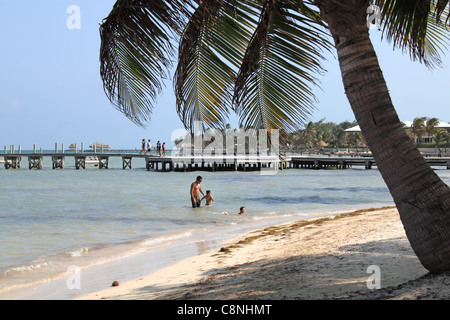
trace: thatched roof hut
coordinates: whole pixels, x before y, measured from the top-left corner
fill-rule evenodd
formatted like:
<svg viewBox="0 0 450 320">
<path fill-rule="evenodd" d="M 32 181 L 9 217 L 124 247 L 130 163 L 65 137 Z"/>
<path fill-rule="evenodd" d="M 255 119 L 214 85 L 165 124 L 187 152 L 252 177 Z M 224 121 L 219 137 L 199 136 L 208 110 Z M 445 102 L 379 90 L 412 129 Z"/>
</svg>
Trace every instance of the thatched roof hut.
<svg viewBox="0 0 450 320">
<path fill-rule="evenodd" d="M 93 148 L 95 147 L 97 149 L 101 149 L 103 147 L 105 149 L 109 149 L 111 148 L 110 145 L 106 144 L 101 144 L 97 142 L 92 143 L 89 147 L 89 148 Z"/>
</svg>

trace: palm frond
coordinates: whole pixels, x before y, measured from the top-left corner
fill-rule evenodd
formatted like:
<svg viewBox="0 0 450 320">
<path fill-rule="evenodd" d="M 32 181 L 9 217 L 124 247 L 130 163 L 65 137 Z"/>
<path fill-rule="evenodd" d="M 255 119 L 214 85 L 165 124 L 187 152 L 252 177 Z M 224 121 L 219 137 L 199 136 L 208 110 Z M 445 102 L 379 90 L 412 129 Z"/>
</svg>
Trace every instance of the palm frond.
<svg viewBox="0 0 450 320">
<path fill-rule="evenodd" d="M 446 16 L 444 24 L 445 23 L 449 28 L 450 24 L 450 7 L 449 0 L 437 0 L 437 2 L 433 8 L 435 13 L 436 19 L 439 22 L 441 22 L 441 18 L 442 16 Z"/>
<path fill-rule="evenodd" d="M 251 35 L 248 26 L 251 22 L 246 1 L 224 0 L 210 0 L 208 1 L 201 1 L 193 14 L 183 34 L 179 47 L 179 60 L 175 76 L 174 83 L 177 101 L 177 110 L 183 123 L 187 129 L 192 129 L 194 121 L 202 121 L 205 126 L 216 128 L 224 128 L 231 108 L 231 93 L 234 85 L 237 69 L 242 60 L 243 53 Z"/>
<path fill-rule="evenodd" d="M 277 1 L 267 0 L 264 4 L 258 25 L 250 42 L 237 78 L 234 96 L 237 112 L 245 128 L 281 129 L 283 131 L 293 131 L 308 118 L 316 100 L 310 86 L 318 83 L 316 75 L 324 70 L 321 64 L 323 51 L 331 48 L 328 35 L 322 27 L 318 13 L 303 5 L 302 1 Z"/>
<path fill-rule="evenodd" d="M 174 55 L 174 51 L 172 35 L 178 33 L 182 30 L 184 22 L 188 13 L 186 4 L 189 1 L 165 0 L 118 0 L 109 15 L 103 22 L 100 28 L 101 41 L 100 60 L 101 65 L 100 72 L 105 92 L 112 103 L 133 122 L 141 126 L 150 119 L 153 103 L 163 86 L 164 80 L 168 78 L 168 71 L 172 65 L 171 59 Z"/>
<path fill-rule="evenodd" d="M 448 23 L 448 0 L 380 0 L 376 0 L 375 4 L 381 7 L 382 37 L 386 37 L 388 41 L 393 43 L 393 48 L 399 48 L 409 53 L 412 60 L 417 60 L 423 63 L 430 68 L 442 66 L 441 56 L 450 42 L 450 34 L 446 26 L 446 23 L 441 21 L 441 16 L 446 15 Z"/>
</svg>

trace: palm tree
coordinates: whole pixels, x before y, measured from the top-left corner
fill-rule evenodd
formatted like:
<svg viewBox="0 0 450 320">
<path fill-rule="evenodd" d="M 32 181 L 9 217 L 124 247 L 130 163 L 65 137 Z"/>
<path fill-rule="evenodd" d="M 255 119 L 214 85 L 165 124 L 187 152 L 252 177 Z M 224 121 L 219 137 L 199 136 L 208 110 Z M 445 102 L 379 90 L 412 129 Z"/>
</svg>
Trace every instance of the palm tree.
<svg viewBox="0 0 450 320">
<path fill-rule="evenodd" d="M 345 131 L 342 127 L 338 126 L 334 128 L 334 129 L 332 132 L 335 142 L 336 146 L 338 151 L 340 151 L 340 143 L 343 142 L 346 136 L 346 132 Z"/>
<path fill-rule="evenodd" d="M 429 118 L 431 119 L 427 119 L 425 126 L 425 130 L 428 136 L 429 140 L 429 142 L 432 142 L 432 137 L 435 133 L 436 129 L 436 127 L 439 123 L 440 122 L 438 118 Z"/>
<path fill-rule="evenodd" d="M 305 128 L 302 133 L 302 137 L 304 142 L 308 148 L 312 149 L 316 142 L 317 138 L 316 139 L 317 133 L 315 126 L 313 122 L 309 122 Z"/>
<path fill-rule="evenodd" d="M 101 27 L 101 73 L 106 93 L 115 106 L 133 121 L 140 124 L 149 119 L 155 97 L 161 88 L 175 54 L 174 41 L 179 40 L 177 66 L 174 79 L 178 113 L 186 128 L 192 128 L 193 122 L 200 119 L 208 127 L 222 127 L 230 111 L 236 112 L 245 128 L 277 128 L 285 132 L 293 132 L 307 119 L 314 107 L 315 100 L 311 88 L 318 83 L 317 75 L 324 71 L 322 67 L 323 52 L 335 48 L 346 94 L 361 130 L 373 154 L 379 170 L 393 197 L 412 247 L 423 265 L 432 272 L 450 271 L 450 189 L 430 168 L 403 129 L 394 107 L 374 49 L 371 42 L 367 24 L 369 0 L 170 0 L 118 0 Z M 432 67 L 440 66 L 440 53 L 450 39 L 445 25 L 449 19 L 448 0 L 374 0 L 381 10 L 381 34 L 397 48 L 407 51 L 413 59 Z"/>
<path fill-rule="evenodd" d="M 315 126 L 317 139 L 319 141 L 323 141 L 328 144 L 330 144 L 331 143 L 333 138 L 332 134 L 332 130 L 336 127 L 336 124 L 332 122 L 325 122 L 325 119 L 321 119 L 320 121 L 314 123 L 314 128 Z"/>
<path fill-rule="evenodd" d="M 441 148 L 439 145 L 440 143 L 445 142 L 446 142 L 445 146 L 447 146 L 448 138 L 449 140 L 450 136 L 447 131 L 447 130 L 439 128 L 436 130 L 435 131 L 435 135 L 436 147 L 438 148 L 439 152 L 439 156 L 441 156 L 442 152 Z"/>
<path fill-rule="evenodd" d="M 411 130 L 414 135 L 417 145 L 420 141 L 422 137 L 425 133 L 426 132 L 425 121 L 423 118 L 415 118 L 411 126 Z"/>
</svg>

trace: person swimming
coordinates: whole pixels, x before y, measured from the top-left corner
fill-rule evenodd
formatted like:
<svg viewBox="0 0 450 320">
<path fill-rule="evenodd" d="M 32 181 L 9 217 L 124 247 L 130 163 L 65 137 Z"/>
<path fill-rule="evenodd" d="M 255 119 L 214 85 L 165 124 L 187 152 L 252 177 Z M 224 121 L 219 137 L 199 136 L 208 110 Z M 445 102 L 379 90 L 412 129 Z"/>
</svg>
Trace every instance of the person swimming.
<svg viewBox="0 0 450 320">
<path fill-rule="evenodd" d="M 245 207 L 243 206 L 241 207 L 240 208 L 240 212 L 237 214 L 244 214 L 245 212 Z M 227 215 L 228 215 L 228 212 L 222 212 L 222 214 Z"/>
<path fill-rule="evenodd" d="M 205 195 L 204 196 L 200 201 L 203 201 L 203 199 L 206 199 L 206 203 L 205 206 L 210 206 L 208 207 L 212 206 L 212 201 L 213 203 L 214 199 L 212 195 L 210 190 L 207 190 Z"/>
</svg>

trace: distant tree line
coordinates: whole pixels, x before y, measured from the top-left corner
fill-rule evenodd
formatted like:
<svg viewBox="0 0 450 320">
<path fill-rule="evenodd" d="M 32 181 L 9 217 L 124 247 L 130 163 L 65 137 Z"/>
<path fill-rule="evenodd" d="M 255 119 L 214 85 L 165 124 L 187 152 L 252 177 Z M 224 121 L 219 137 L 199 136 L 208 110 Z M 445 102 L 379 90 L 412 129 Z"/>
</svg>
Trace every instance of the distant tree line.
<svg viewBox="0 0 450 320">
<path fill-rule="evenodd" d="M 303 128 L 289 134 L 282 140 L 282 148 L 289 150 L 317 150 L 325 148 L 333 148 L 339 150 L 345 148 L 367 149 L 367 144 L 361 132 L 346 132 L 345 130 L 358 125 L 356 121 L 351 122 L 345 121 L 338 123 L 330 122 L 323 119 L 319 121 L 307 123 Z M 404 124 L 405 130 L 418 147 L 436 148 L 441 153 L 443 148 L 447 148 L 449 143 L 450 135 L 447 129 L 437 127 L 440 121 L 436 118 L 416 117 L 411 125 Z"/>
<path fill-rule="evenodd" d="M 338 123 L 330 122 L 323 119 L 317 122 L 310 122 L 305 125 L 305 127 L 287 135 L 287 136 L 283 141 L 282 149 L 293 150 L 305 149 L 314 150 L 325 148 L 336 148 L 338 151 L 342 148 L 367 148 L 366 142 L 363 136 L 360 132 L 346 132 L 345 130 L 357 125 L 356 121 L 351 122 L 345 121 Z"/>
<path fill-rule="evenodd" d="M 309 122 L 302 128 L 290 133 L 280 135 L 279 145 L 282 150 L 293 151 L 316 151 L 333 149 L 339 152 L 343 149 L 356 149 L 356 151 L 369 151 L 365 138 L 360 131 L 351 132 L 345 131 L 358 125 L 356 121 L 345 121 L 338 123 L 322 120 L 315 122 Z M 412 123 L 404 123 L 404 128 L 411 139 L 415 142 L 418 147 L 427 148 L 435 148 L 435 151 L 440 153 L 447 152 L 450 137 L 448 129 L 436 127 L 441 122 L 436 118 L 417 117 Z M 225 138 L 228 130 L 234 130 L 228 123 L 224 129 L 219 130 L 223 138 L 223 148 L 226 149 Z M 204 148 L 214 141 L 214 137 L 206 139 L 202 138 L 202 148 Z M 193 148 L 193 144 L 187 132 L 187 139 L 184 148 Z M 183 144 L 183 139 L 175 139 L 175 144 L 179 146 Z M 235 130 L 244 130 L 241 127 Z M 259 142 L 259 136 L 256 137 Z"/>
</svg>

